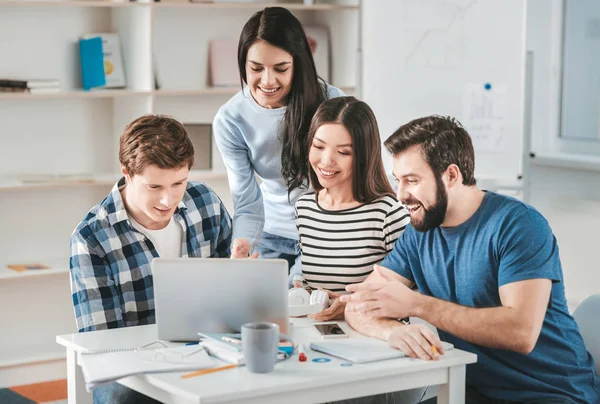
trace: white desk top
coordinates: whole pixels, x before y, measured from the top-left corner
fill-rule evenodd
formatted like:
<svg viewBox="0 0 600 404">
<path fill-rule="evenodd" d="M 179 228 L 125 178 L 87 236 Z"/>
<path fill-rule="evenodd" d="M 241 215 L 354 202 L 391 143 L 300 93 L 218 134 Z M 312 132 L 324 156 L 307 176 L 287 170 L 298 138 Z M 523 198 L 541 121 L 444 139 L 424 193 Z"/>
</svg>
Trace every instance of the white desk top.
<svg viewBox="0 0 600 404">
<path fill-rule="evenodd" d="M 451 366 L 464 365 L 476 362 L 476 355 L 456 349 L 449 351 L 438 361 L 424 361 L 416 359 L 404 358 L 350 366 L 339 366 L 346 361 L 331 357 L 331 361 L 326 363 L 314 363 L 311 359 L 328 356 L 311 350 L 307 346 L 313 341 L 320 340 L 320 335 L 312 325 L 312 319 L 292 319 L 294 326 L 292 335 L 296 343 L 304 343 L 307 350 L 308 362 L 299 362 L 296 355 L 276 365 L 274 372 L 269 374 L 252 374 L 244 367 L 217 372 L 188 379 L 181 379 L 182 373 L 168 373 L 129 377 L 119 381 L 124 385 L 135 388 L 142 383 L 148 383 L 169 394 L 193 403 L 208 403 L 233 402 L 237 400 L 262 402 L 268 396 L 286 395 L 286 403 L 293 402 L 294 393 L 299 390 L 350 386 L 354 383 L 377 383 L 388 377 L 392 377 L 399 389 L 422 386 L 447 383 L 447 369 Z M 156 326 L 150 325 L 95 332 L 57 336 L 57 343 L 78 351 L 85 349 L 101 349 L 138 347 L 157 340 Z M 408 376 L 423 372 L 429 372 L 426 381 L 416 381 Z M 361 337 L 342 321 L 341 326 L 351 337 Z M 398 381 L 406 378 L 407 386 Z M 407 375 L 399 380 L 398 375 Z"/>
</svg>

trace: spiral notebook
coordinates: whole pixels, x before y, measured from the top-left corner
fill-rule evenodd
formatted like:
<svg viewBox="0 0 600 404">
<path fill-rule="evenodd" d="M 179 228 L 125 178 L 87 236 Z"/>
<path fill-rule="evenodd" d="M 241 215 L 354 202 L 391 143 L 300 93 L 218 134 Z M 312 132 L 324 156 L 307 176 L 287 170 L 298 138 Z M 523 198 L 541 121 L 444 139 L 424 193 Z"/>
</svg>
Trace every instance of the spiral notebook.
<svg viewBox="0 0 600 404">
<path fill-rule="evenodd" d="M 154 349 L 141 349 L 137 348 L 127 349 L 83 351 L 79 355 L 79 361 L 86 384 L 86 389 L 90 391 L 97 387 L 124 377 L 139 374 L 197 370 L 211 368 L 217 365 L 203 347 L 198 345 L 192 345 Z"/>
<path fill-rule="evenodd" d="M 372 338 L 349 338 L 345 339 L 327 340 L 310 343 L 310 349 L 317 351 L 355 363 L 366 363 L 390 359 L 401 358 L 406 356 L 401 350 L 390 347 L 387 342 Z M 451 344 L 446 342 L 442 342 L 444 350 L 447 351 L 455 347 Z"/>
</svg>

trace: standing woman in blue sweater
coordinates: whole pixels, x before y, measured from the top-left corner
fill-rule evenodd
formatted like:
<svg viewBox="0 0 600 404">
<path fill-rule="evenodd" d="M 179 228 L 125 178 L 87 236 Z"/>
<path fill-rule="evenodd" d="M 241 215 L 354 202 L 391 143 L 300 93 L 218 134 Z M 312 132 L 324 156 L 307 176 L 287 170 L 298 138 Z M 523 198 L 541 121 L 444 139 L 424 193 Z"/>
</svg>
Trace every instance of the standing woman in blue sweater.
<svg viewBox="0 0 600 404">
<path fill-rule="evenodd" d="M 308 172 L 306 139 L 312 117 L 321 103 L 330 98 L 344 95 L 340 90 L 327 84 L 318 77 L 309 44 L 301 23 L 290 11 L 280 7 L 269 7 L 254 14 L 243 27 L 238 46 L 238 65 L 243 89 L 221 107 L 214 120 L 213 126 L 216 142 L 226 167 L 234 205 L 232 257 L 241 258 L 253 253 L 265 258 L 285 258 L 291 268 L 299 257 L 298 236 L 295 224 L 295 202 L 308 185 Z"/>
</svg>

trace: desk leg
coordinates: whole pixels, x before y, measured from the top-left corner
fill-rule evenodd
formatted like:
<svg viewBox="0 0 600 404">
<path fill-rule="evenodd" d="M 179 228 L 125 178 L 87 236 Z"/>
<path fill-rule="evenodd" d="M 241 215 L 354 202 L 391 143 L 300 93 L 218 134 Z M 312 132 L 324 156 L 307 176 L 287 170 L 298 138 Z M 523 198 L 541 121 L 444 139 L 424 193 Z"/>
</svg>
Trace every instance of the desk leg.
<svg viewBox="0 0 600 404">
<path fill-rule="evenodd" d="M 66 360 L 67 368 L 67 380 L 68 404 L 92 404 L 92 394 L 87 392 L 85 388 L 85 381 L 80 367 L 77 363 L 77 354 L 73 349 L 67 348 L 67 356 Z"/>
<path fill-rule="evenodd" d="M 439 404 L 465 404 L 466 372 L 466 365 L 460 365 L 448 368 L 449 375 L 448 382 L 449 383 L 439 386 L 437 402 Z"/>
</svg>

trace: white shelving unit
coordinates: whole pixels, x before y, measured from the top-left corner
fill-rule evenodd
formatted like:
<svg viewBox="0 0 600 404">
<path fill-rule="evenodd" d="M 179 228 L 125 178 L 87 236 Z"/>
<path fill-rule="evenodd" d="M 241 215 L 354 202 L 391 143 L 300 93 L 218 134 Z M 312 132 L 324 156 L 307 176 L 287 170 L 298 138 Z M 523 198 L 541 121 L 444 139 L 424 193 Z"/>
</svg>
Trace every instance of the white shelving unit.
<svg viewBox="0 0 600 404">
<path fill-rule="evenodd" d="M 306 25 L 327 25 L 330 31 L 331 82 L 351 95 L 357 85 L 357 53 L 359 41 L 359 0 L 335 0 L 307 6 L 298 1 L 291 3 L 192 3 L 183 1 L 143 2 L 117 2 L 94 0 L 57 1 L 0 0 L 0 77 L 59 78 L 61 85 L 60 92 L 43 94 L 0 93 L 0 308 L 0 348 L 0 388 L 8 375 L 37 374 L 36 378 L 56 379 L 65 375 L 39 376 L 39 372 L 23 371 L 24 367 L 65 358 L 54 336 L 76 331 L 70 291 L 68 263 L 70 234 L 89 209 L 103 199 L 119 176 L 118 157 L 118 139 L 125 125 L 139 116 L 148 113 L 168 114 L 187 124 L 211 124 L 216 112 L 240 88 L 212 88 L 208 86 L 208 42 L 212 39 L 238 39 L 242 26 L 253 13 L 267 6 L 286 6 Z M 119 32 L 124 59 L 127 87 L 122 89 L 82 91 L 78 42 L 82 35 L 102 32 Z M 205 182 L 221 196 L 232 214 L 232 205 L 224 167 L 213 141 L 212 152 L 212 170 L 194 170 L 189 178 Z M 21 273 L 5 268 L 8 263 L 43 263 L 53 268 Z M 37 176 L 47 176 L 48 180 L 30 180 Z M 155 75 L 161 88 L 154 89 Z M 22 383 L 39 381 L 19 379 Z"/>
<path fill-rule="evenodd" d="M 50 179 L 36 182 L 32 181 L 21 181 L 17 179 L 8 180 L 4 182 L 0 182 L 0 192 L 5 191 L 30 190 L 37 189 L 66 188 L 92 186 L 113 186 L 119 178 L 119 174 L 99 174 L 97 175 L 92 175 L 81 178 L 74 177 L 73 179 L 65 178 Z M 202 182 L 214 180 L 226 180 L 227 176 L 225 172 L 220 172 L 212 170 L 191 170 L 188 179 L 192 181 L 198 181 Z"/>
</svg>

